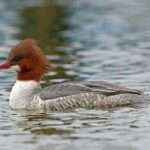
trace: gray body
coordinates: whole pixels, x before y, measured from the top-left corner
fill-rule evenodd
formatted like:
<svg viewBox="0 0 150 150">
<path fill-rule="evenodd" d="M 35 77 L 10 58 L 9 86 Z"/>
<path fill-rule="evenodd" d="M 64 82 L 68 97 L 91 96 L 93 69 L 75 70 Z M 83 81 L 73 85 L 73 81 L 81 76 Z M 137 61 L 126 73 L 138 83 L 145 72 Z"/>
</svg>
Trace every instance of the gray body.
<svg viewBox="0 0 150 150">
<path fill-rule="evenodd" d="M 73 109 L 78 108 L 110 108 L 114 107 L 121 106 L 136 104 L 142 103 L 149 99 L 149 97 L 145 95 L 140 91 L 132 89 L 124 88 L 126 87 L 119 86 L 102 81 L 87 81 L 83 82 L 69 82 L 57 84 L 54 84 L 46 88 L 45 88 L 39 93 L 37 95 L 43 102 L 44 100 L 44 107 L 49 110 L 56 111 L 61 111 Z"/>
</svg>

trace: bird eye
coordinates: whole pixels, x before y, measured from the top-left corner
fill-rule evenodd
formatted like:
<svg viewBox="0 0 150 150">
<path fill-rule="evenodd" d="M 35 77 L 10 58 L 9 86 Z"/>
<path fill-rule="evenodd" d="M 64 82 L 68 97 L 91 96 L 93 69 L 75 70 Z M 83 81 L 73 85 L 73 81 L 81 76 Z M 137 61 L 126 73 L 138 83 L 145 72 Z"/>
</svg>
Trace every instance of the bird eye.
<svg viewBox="0 0 150 150">
<path fill-rule="evenodd" d="M 14 63 L 20 62 L 19 61 L 23 58 L 21 56 L 17 56 L 13 58 L 12 61 Z"/>
</svg>

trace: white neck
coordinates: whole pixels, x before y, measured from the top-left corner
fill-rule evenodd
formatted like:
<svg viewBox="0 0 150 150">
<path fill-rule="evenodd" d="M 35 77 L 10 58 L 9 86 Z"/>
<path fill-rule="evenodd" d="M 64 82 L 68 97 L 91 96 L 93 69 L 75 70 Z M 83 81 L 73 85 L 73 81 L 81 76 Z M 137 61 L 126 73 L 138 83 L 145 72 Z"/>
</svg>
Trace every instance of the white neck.
<svg viewBox="0 0 150 150">
<path fill-rule="evenodd" d="M 34 94 L 36 91 L 37 90 L 41 87 L 40 86 L 39 82 L 37 82 L 33 80 L 27 81 L 23 81 L 17 80 L 12 89 L 10 95 L 9 100 L 9 104 L 11 108 L 16 109 L 20 109 L 28 107 L 28 105 L 30 104 L 32 97 L 33 99 Z"/>
</svg>

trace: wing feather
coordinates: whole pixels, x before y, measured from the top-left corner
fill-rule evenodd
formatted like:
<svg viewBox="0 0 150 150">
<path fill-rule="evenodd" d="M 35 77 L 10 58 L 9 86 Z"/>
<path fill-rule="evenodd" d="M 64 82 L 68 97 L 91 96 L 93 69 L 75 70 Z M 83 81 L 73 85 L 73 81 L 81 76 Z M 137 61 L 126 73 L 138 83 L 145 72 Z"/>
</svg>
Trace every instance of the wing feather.
<svg viewBox="0 0 150 150">
<path fill-rule="evenodd" d="M 40 97 L 44 100 L 48 100 L 60 97 L 74 95 L 84 93 L 93 92 L 98 94 L 102 94 L 108 96 L 110 96 L 118 94 L 128 93 L 137 94 L 139 95 L 143 92 L 134 89 L 130 89 L 125 87 L 120 86 L 110 83 L 103 81 L 85 81 L 83 82 L 67 82 L 58 84 L 54 84 L 47 87 L 42 90 L 39 94 Z"/>
</svg>

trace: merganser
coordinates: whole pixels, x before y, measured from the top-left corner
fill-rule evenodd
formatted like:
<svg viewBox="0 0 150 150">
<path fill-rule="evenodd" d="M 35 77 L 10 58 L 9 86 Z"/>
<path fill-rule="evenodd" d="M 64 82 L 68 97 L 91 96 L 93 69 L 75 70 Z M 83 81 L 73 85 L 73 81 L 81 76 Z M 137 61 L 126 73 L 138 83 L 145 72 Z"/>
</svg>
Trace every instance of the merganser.
<svg viewBox="0 0 150 150">
<path fill-rule="evenodd" d="M 46 57 L 43 53 L 41 49 L 36 42 L 32 39 L 25 39 L 19 43 L 16 47 L 12 48 L 9 54 L 7 59 L 4 63 L 0 64 L 0 69 L 7 69 L 11 68 L 17 72 L 17 79 L 11 91 L 9 99 L 9 104 L 12 109 L 28 109 L 32 110 L 37 109 L 44 109 L 54 111 L 61 111 L 73 109 L 78 108 L 106 108 L 111 107 L 128 105 L 133 104 L 140 103 L 145 100 L 149 99 L 143 92 L 133 89 L 131 89 L 113 84 L 102 81 L 64 82 L 65 83 L 53 84 L 43 89 L 41 89 L 40 85 L 40 81 L 44 74 L 48 72 L 49 66 L 48 61 Z"/>
</svg>

